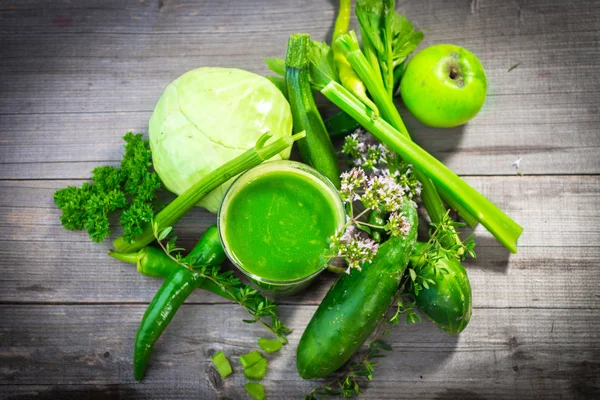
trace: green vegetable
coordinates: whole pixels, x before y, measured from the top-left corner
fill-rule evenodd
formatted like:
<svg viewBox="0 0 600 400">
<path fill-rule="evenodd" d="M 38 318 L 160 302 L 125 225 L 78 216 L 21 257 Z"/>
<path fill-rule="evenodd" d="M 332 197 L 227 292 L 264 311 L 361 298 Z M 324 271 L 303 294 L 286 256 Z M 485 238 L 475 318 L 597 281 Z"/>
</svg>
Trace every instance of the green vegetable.
<svg viewBox="0 0 600 400">
<path fill-rule="evenodd" d="M 249 382 L 245 384 L 244 388 L 250 395 L 254 400 L 266 400 L 264 387 L 260 384 L 252 382 Z"/>
<path fill-rule="evenodd" d="M 240 355 L 239 361 L 243 368 L 249 367 L 255 364 L 263 358 L 262 354 L 257 350 L 245 354 L 241 356 Z"/>
<path fill-rule="evenodd" d="M 282 137 L 269 144 L 265 144 L 272 136 L 268 133 L 263 134 L 256 143 L 255 147 L 250 149 L 201 178 L 169 204 L 153 218 L 159 230 L 172 226 L 176 222 L 207 194 L 240 173 L 261 163 L 290 147 L 295 140 L 305 136 L 302 132 L 291 137 Z M 144 228 L 143 232 L 131 240 L 121 237 L 112 242 L 117 252 L 126 253 L 136 251 L 147 245 L 155 239 L 152 224 L 147 224 Z"/>
<path fill-rule="evenodd" d="M 201 259 L 197 264 L 190 263 L 186 258 L 182 258 L 174 252 L 182 250 L 176 247 L 176 237 L 170 238 L 166 244 L 163 243 L 172 230 L 170 226 L 161 231 L 155 230 L 153 233 L 159 244 L 168 256 L 177 261 L 180 266 L 192 270 L 198 275 L 217 286 L 220 291 L 224 293 L 223 297 L 231 299 L 249 313 L 252 319 L 242 321 L 248 323 L 258 323 L 267 329 L 280 340 L 285 344 L 289 343 L 286 337 L 292 331 L 286 327 L 281 322 L 277 313 L 277 306 L 273 301 L 268 299 L 247 284 L 243 284 L 238 278 L 233 275 L 233 270 L 222 272 L 220 267 L 204 263 Z"/>
<path fill-rule="evenodd" d="M 375 75 L 378 81 L 382 83 L 389 96 L 393 96 L 395 83 L 394 72 L 417 47 L 424 37 L 421 31 L 415 32 L 413 24 L 408 21 L 404 15 L 399 15 L 395 10 L 395 0 L 357 0 L 356 7 L 356 13 L 360 28 L 365 53 L 372 67 L 376 68 Z M 367 84 L 370 93 L 372 91 Z"/>
<path fill-rule="evenodd" d="M 258 339 L 258 343 L 262 350 L 269 354 L 274 353 L 278 351 L 282 348 L 282 343 L 278 340 L 269 339 L 263 338 L 262 337 Z"/>
<path fill-rule="evenodd" d="M 331 80 L 339 81 L 339 77 L 335 66 L 333 52 L 330 46 L 323 42 L 309 40 L 306 55 L 309 63 L 307 67 L 308 71 L 308 80 L 313 90 L 320 90 Z M 278 58 L 265 58 L 264 60 L 270 70 L 285 78 L 286 72 L 286 61 Z M 276 85 L 287 99 L 287 90 L 281 90 L 281 80 L 276 77 L 267 78 Z"/>
<path fill-rule="evenodd" d="M 249 379 L 254 380 L 262 380 L 266 372 L 267 368 L 267 360 L 261 357 L 257 362 L 250 366 L 244 368 L 244 376 Z"/>
<path fill-rule="evenodd" d="M 143 275 L 151 277 L 166 278 L 170 276 L 180 265 L 161 249 L 148 246 L 141 249 L 137 252 L 131 253 L 118 253 L 113 251 L 109 251 L 110 256 L 121 261 L 136 264 L 138 272 Z M 223 263 L 226 257 L 219 238 L 218 230 L 215 224 L 208 228 L 200 239 L 184 260 L 193 264 L 202 264 L 219 265 Z M 233 300 L 232 296 L 223 290 L 213 282 L 209 280 L 199 281 L 199 288 L 210 291 L 215 294 L 228 299 Z"/>
<path fill-rule="evenodd" d="M 136 335 L 134 349 L 134 378 L 139 381 L 143 379 L 147 367 L 147 363 L 152 353 L 154 345 L 168 325 L 181 305 L 189 296 L 204 280 L 203 276 L 194 272 L 187 268 L 178 265 L 177 267 L 165 281 L 149 305 L 142 319 Z M 202 247 L 198 246 L 196 252 L 191 256 L 197 262 L 205 265 L 211 263 L 222 263 L 224 256 L 220 242 L 213 240 L 215 228 L 214 226 L 208 233 L 209 237 L 205 240 L 201 239 L 199 243 Z"/>
<path fill-rule="evenodd" d="M 360 347 L 373 332 L 384 317 L 385 313 L 394 299 L 416 240 L 418 222 L 416 208 L 407 200 L 401 208 L 411 225 L 408 236 L 392 237 L 381 245 L 373 262 L 362 266 L 362 271 L 353 268 L 349 274 L 343 274 L 330 289 L 313 316 L 301 338 L 297 351 L 297 370 L 303 379 L 322 378 L 339 369 Z"/>
<path fill-rule="evenodd" d="M 324 121 L 325 126 L 331 138 L 337 138 L 348 134 L 353 132 L 361 126 L 357 122 L 343 111 L 341 111 Z"/>
<path fill-rule="evenodd" d="M 423 279 L 431 280 L 433 283 L 413 294 L 417 305 L 422 312 L 442 330 L 451 334 L 463 331 L 469 322 L 472 311 L 472 298 L 470 285 L 466 270 L 457 258 L 440 257 L 433 263 L 425 263 L 421 256 L 426 246 L 424 243 L 417 243 L 410 261 L 412 269 Z"/>
<path fill-rule="evenodd" d="M 456 202 L 460 204 L 473 215 L 511 252 L 516 253 L 516 241 L 524 229 L 520 226 L 488 200 L 440 162 L 381 118 L 372 119 L 372 111 L 338 83 L 332 81 L 321 92 L 331 101 L 346 112 L 388 147 L 403 157 L 405 161 L 411 164 L 434 182 L 438 186 L 444 189 Z"/>
<path fill-rule="evenodd" d="M 204 278 L 197 274 L 183 267 L 178 267 L 165 281 L 156 294 L 146 311 L 137 332 L 135 341 L 134 354 L 134 375 L 136 380 L 141 381 L 147 368 L 147 362 L 152 353 L 154 345 L 162 333 L 168 325 L 181 305 Z"/>
<path fill-rule="evenodd" d="M 163 250 L 148 246 L 136 252 L 130 253 L 120 253 L 110 250 L 108 251 L 109 256 L 121 261 L 135 264 L 139 273 L 149 277 L 164 278 L 168 277 L 178 266 L 177 262 L 168 257 Z"/>
<path fill-rule="evenodd" d="M 182 194 L 196 182 L 221 166 L 239 156 L 245 151 L 252 148 L 258 139 L 266 132 L 270 132 L 274 139 L 292 136 L 292 120 L 289 105 L 278 89 L 264 77 L 240 69 L 203 67 L 187 72 L 168 85 L 156 106 L 149 123 L 149 137 L 153 155 L 154 168 L 167 189 L 177 194 Z M 211 212 L 216 212 L 227 187 L 231 184 L 230 177 L 197 202 Z M 275 159 L 287 159 L 291 153 L 288 147 L 271 156 Z"/>
<path fill-rule="evenodd" d="M 370 99 L 367 95 L 365 85 L 356 74 L 346 59 L 343 53 L 336 45 L 332 45 L 333 54 L 333 58 L 339 74 L 340 82 L 345 87 L 377 114 L 379 113 L 377 107 Z M 351 5 L 351 0 L 340 0 L 339 3 L 338 15 L 336 19 L 332 39 L 332 44 L 341 35 L 347 32 L 350 23 Z"/>
<path fill-rule="evenodd" d="M 377 39 L 375 49 L 383 48 L 372 54 L 378 53 L 375 57 L 375 67 L 373 60 L 368 58 L 361 50 L 355 34 L 352 30 L 349 34 L 342 35 L 335 43 L 343 51 L 351 65 L 364 82 L 386 121 L 410 140 L 410 136 L 393 101 L 393 88 L 386 86 L 381 74 L 389 60 L 393 59 L 394 49 L 390 40 Z M 439 194 L 431 181 L 422 171 L 416 170 L 415 174 L 422 185 L 422 197 L 423 203 L 433 223 L 439 223 L 446 211 Z M 371 32 L 371 39 L 375 41 L 378 25 L 370 19 L 374 17 L 377 22 L 377 11 L 370 15 L 368 21 L 366 30 Z M 401 20 L 411 25 L 403 30 L 409 31 L 413 29 L 412 24 L 398 16 L 395 20 Z M 366 2 L 371 5 L 370 10 L 379 2 L 370 0 Z M 453 205 L 452 199 L 445 199 L 447 203 Z M 468 212 L 467 208 L 461 208 L 461 212 Z M 396 42 L 393 46 L 398 46 L 402 44 Z M 393 80 L 393 75 L 387 78 Z M 392 37 L 390 33 L 385 37 Z M 468 214 L 465 218 L 472 218 Z M 369 46 L 364 46 L 366 51 Z M 392 68 L 389 64 L 386 68 Z M 363 28 L 361 23 L 361 33 Z"/>
<path fill-rule="evenodd" d="M 212 356 L 212 361 L 220 375 L 222 379 L 223 379 L 232 374 L 232 369 L 230 364 L 223 352 L 220 351 Z"/>
<path fill-rule="evenodd" d="M 120 216 L 120 222 L 125 240 L 129 240 L 141 232 L 142 226 L 151 220 L 153 213 L 153 207 L 152 203 L 155 197 L 155 192 L 160 186 L 160 182 L 155 173 L 148 170 L 151 164 L 147 141 L 142 140 L 142 135 L 129 132 L 122 138 L 126 141 L 125 151 L 120 168 L 108 166 L 95 168 L 92 172 L 92 184 L 85 183 L 79 188 L 72 186 L 56 191 L 53 196 L 55 204 L 61 209 L 62 213 L 60 219 L 64 228 L 70 230 L 79 230 L 86 229 L 91 239 L 96 242 L 101 242 L 110 234 L 109 217 L 115 210 L 122 210 Z"/>
<path fill-rule="evenodd" d="M 311 165 L 329 179 L 338 189 L 340 184 L 340 172 L 335 151 L 320 115 L 315 104 L 308 78 L 309 74 L 308 69 L 310 64 L 308 56 L 310 40 L 309 34 L 294 34 L 289 38 L 286 60 L 286 86 L 295 129 L 306 131 L 306 137 L 298 141 L 298 146 L 302 157 L 305 162 Z"/>
</svg>

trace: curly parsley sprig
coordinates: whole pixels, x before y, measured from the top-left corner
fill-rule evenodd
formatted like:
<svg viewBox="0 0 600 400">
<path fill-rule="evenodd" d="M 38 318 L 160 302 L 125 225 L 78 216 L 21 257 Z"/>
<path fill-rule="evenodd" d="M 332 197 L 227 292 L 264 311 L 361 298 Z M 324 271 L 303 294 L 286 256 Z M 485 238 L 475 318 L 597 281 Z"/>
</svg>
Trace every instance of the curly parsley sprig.
<svg viewBox="0 0 600 400">
<path fill-rule="evenodd" d="M 151 154 L 148 142 L 142 139 L 142 135 L 129 132 L 123 137 L 125 143 L 125 152 L 119 168 L 111 166 L 96 167 L 92 172 L 92 184 L 85 182 L 81 187 L 69 186 L 55 192 L 53 196 L 55 203 L 62 211 L 60 219 L 63 226 L 69 230 L 79 230 L 86 229 L 91 239 L 96 242 L 102 242 L 110 233 L 109 216 L 117 210 L 121 210 L 120 223 L 123 230 L 123 235 L 127 240 L 131 240 L 142 231 L 142 226 L 149 222 L 153 216 L 155 210 L 153 204 L 156 190 L 160 188 L 160 181 L 157 175 L 151 168 Z"/>
<path fill-rule="evenodd" d="M 157 223 L 153 221 L 152 224 L 153 232 L 158 244 L 167 255 L 181 266 L 190 270 L 215 284 L 235 302 L 237 303 L 249 313 L 252 318 L 243 320 L 246 323 L 258 323 L 267 329 L 284 344 L 288 343 L 287 335 L 293 331 L 286 327 L 281 321 L 277 313 L 277 306 L 274 302 L 265 297 L 249 285 L 241 283 L 239 279 L 233 275 L 232 271 L 221 271 L 220 266 L 201 265 L 195 264 L 181 255 L 180 251 L 185 249 L 176 246 L 177 236 L 168 237 L 172 232 L 172 227 L 168 227 L 160 231 Z"/>
</svg>

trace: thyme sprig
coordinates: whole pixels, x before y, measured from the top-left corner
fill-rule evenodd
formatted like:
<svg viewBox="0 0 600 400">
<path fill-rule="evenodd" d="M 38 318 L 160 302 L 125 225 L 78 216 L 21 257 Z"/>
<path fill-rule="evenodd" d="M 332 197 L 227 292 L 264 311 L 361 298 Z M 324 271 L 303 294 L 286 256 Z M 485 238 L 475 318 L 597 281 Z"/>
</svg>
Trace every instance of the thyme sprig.
<svg viewBox="0 0 600 400">
<path fill-rule="evenodd" d="M 474 235 L 469 236 L 463 240 L 453 240 L 451 246 L 447 245 L 449 237 L 458 237 L 457 229 L 465 226 L 464 223 L 455 221 L 451 218 L 448 211 L 438 224 L 433 224 L 429 230 L 429 239 L 421 252 L 408 270 L 410 279 L 408 292 L 417 295 L 422 289 L 429 289 L 429 285 L 435 285 L 435 281 L 424 274 L 423 269 L 431 266 L 431 271 L 435 277 L 438 273 L 447 274 L 446 268 L 438 266 L 437 261 L 443 258 L 455 258 L 460 261 L 464 260 L 468 254 L 472 258 L 476 257 Z"/>
<path fill-rule="evenodd" d="M 391 324 L 396 325 L 400 323 L 400 317 L 402 314 L 406 314 L 406 321 L 407 325 L 413 324 L 421 321 L 421 317 L 414 311 L 417 307 L 416 302 L 412 299 L 408 299 L 406 294 L 400 294 L 397 299 L 396 309 L 394 315 L 387 321 Z"/>
<path fill-rule="evenodd" d="M 181 255 L 180 251 L 185 249 L 176 246 L 177 236 L 172 236 L 165 244 L 164 242 L 172 232 L 172 226 L 159 231 L 158 223 L 152 222 L 154 236 L 162 249 L 167 255 L 181 266 L 190 270 L 216 285 L 232 300 L 245 309 L 252 318 L 243 320 L 246 323 L 258 323 L 268 330 L 284 344 L 289 343 L 286 336 L 293 331 L 286 327 L 281 321 L 277 313 L 277 305 L 254 289 L 250 285 L 244 284 L 230 271 L 224 271 L 218 266 L 195 264 Z"/>
</svg>

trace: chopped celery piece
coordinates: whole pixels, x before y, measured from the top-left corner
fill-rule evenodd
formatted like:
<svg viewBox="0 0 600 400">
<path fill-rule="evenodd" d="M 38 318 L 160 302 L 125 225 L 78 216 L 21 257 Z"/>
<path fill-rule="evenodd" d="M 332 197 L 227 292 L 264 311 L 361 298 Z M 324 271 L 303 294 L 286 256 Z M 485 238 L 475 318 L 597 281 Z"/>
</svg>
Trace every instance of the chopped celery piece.
<svg viewBox="0 0 600 400">
<path fill-rule="evenodd" d="M 282 348 L 282 344 L 279 340 L 262 338 L 262 337 L 258 339 L 258 343 L 264 352 L 269 353 L 267 354 L 273 353 L 278 351 Z"/>
<path fill-rule="evenodd" d="M 233 373 L 232 368 L 228 360 L 222 351 L 220 351 L 212 356 L 212 361 L 215 366 L 221 377 L 221 378 L 225 378 Z"/>
<path fill-rule="evenodd" d="M 255 400 L 266 400 L 264 387 L 260 384 L 259 383 L 249 382 L 244 387 L 244 388 L 248 394 L 249 393 L 251 397 Z"/>
<path fill-rule="evenodd" d="M 257 350 L 252 351 L 252 352 L 242 355 L 239 360 L 244 369 L 251 366 L 255 364 L 263 358 L 262 354 Z"/>
<path fill-rule="evenodd" d="M 259 380 L 263 379 L 267 369 L 267 360 L 261 357 L 255 364 L 244 368 L 244 374 L 246 378 L 253 380 Z"/>
</svg>

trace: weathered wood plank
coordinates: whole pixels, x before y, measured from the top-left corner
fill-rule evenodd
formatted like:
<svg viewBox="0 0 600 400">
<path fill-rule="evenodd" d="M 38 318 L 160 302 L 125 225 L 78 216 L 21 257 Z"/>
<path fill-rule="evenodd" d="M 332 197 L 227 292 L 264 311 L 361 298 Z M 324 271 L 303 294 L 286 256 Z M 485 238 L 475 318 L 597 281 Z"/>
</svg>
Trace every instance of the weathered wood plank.
<svg viewBox="0 0 600 400">
<path fill-rule="evenodd" d="M 498 103 L 486 109 L 474 121 L 462 127 L 444 130 L 426 127 L 419 123 L 401 108 L 407 124 L 416 141 L 460 175 L 484 175 L 515 174 L 513 163 L 518 157 L 522 158 L 520 171 L 526 174 L 581 174 L 600 173 L 599 143 L 597 129 L 600 118 L 597 112 L 596 94 L 580 94 L 559 96 L 549 95 L 497 97 Z M 89 177 L 91 170 L 98 165 L 118 162 L 122 154 L 122 136 L 126 131 L 146 132 L 150 112 L 96 113 L 21 115 L 3 116 L 0 122 L 3 133 L 0 145 L 0 179 L 79 179 Z M 525 102 L 544 105 L 533 112 L 520 106 Z"/>
<path fill-rule="evenodd" d="M 298 29 L 290 28 L 290 32 L 274 32 L 270 35 L 280 35 L 280 44 L 270 41 L 262 44 L 223 35 L 216 41 L 219 53 L 209 51 L 198 55 L 189 55 L 183 50 L 173 57 L 130 57 L 125 54 L 111 53 L 105 58 L 87 57 L 85 51 L 91 47 L 89 42 L 82 42 L 80 37 L 75 37 L 83 55 L 76 57 L 52 57 L 4 58 L 0 67 L 3 72 L 0 81 L 5 95 L 0 101 L 0 114 L 111 111 L 134 111 L 151 110 L 166 85 L 184 72 L 202 66 L 240 67 L 261 74 L 270 74 L 261 58 L 265 57 L 284 56 L 287 37 Z M 598 33 L 564 33 L 529 41 L 516 37 L 511 40 L 501 37 L 454 41 L 475 51 L 485 65 L 490 87 L 489 94 L 491 101 L 497 96 L 508 95 L 552 93 L 556 96 L 569 92 L 596 92 L 600 82 L 592 75 L 598 66 Z M 203 49 L 205 40 L 214 43 L 212 39 L 198 36 L 196 47 Z M 263 48 L 270 50 L 260 54 L 248 54 L 248 49 Z M 520 105 L 535 111 L 535 98 Z M 168 43 L 182 39 L 158 37 L 153 39 Z M 446 38 L 428 39 L 423 45 L 430 45 Z M 126 36 L 130 46 L 135 46 L 136 40 Z M 509 73 L 508 68 L 518 63 L 523 64 Z M 64 48 L 71 49 L 75 46 L 67 42 Z M 155 51 L 150 43 L 142 46 Z M 59 43 L 64 39 L 56 38 Z M 58 54 L 65 52 L 59 49 Z"/>
<path fill-rule="evenodd" d="M 395 350 L 379 362 L 379 371 L 362 398 L 408 398 L 418 394 L 431 398 L 531 398 L 543 392 L 545 398 L 578 398 L 599 394 L 600 338 L 595 333 L 600 328 L 596 310 L 493 309 L 475 310 L 470 326 L 459 336 L 450 336 L 438 331 L 429 321 L 417 325 L 395 327 L 386 339 Z M 0 391 L 15 390 L 10 385 L 106 385 L 123 384 L 123 391 L 133 386 L 131 359 L 134 334 L 144 308 L 140 306 L 1 306 L 2 313 L 11 313 L 12 319 L 0 319 L 2 373 Z M 182 307 L 157 345 L 145 382 L 134 386 L 142 392 L 151 389 L 170 397 L 170 389 L 180 385 L 204 398 L 240 398 L 244 381 L 236 358 L 255 347 L 255 339 L 264 333 L 258 326 L 243 324 L 241 311 L 224 305 L 213 306 L 187 305 Z M 295 349 L 301 333 L 314 311 L 315 307 L 284 307 L 281 315 L 295 331 L 290 337 L 290 345 L 270 359 L 265 385 L 270 398 L 284 399 L 299 398 L 316 383 L 299 380 L 295 370 Z M 237 372 L 222 382 L 216 378 L 209 361 L 210 354 L 222 349 L 230 358 Z"/>
<path fill-rule="evenodd" d="M 40 0 L 23 2 L 16 0 L 4 1 L 1 6 L 2 30 L 7 33 L 27 31 L 37 33 L 76 32 L 80 33 L 105 32 L 138 34 L 143 33 L 210 33 L 227 29 L 233 32 L 257 33 L 254 24 L 261 28 L 258 32 L 264 33 L 277 29 L 289 29 L 289 25 L 301 19 L 309 26 L 328 29 L 334 17 L 336 4 L 329 2 L 317 2 L 305 0 L 280 2 L 275 6 L 267 1 L 256 1 L 239 3 L 217 3 L 209 1 L 137 1 L 133 0 L 121 1 L 113 0 L 100 2 L 92 0 L 79 1 L 75 4 L 67 3 L 50 3 Z M 463 33 L 463 29 L 475 37 L 484 32 L 491 32 L 499 36 L 551 33 L 559 23 L 566 31 L 588 31 L 597 29 L 599 5 L 594 0 L 581 0 L 565 3 L 559 0 L 541 1 L 530 1 L 524 4 L 508 2 L 470 2 L 456 3 L 428 0 L 420 2 L 398 2 L 397 9 L 408 14 L 411 19 L 419 20 L 431 32 L 444 32 L 450 41 Z M 309 17 L 321 17 L 323 21 L 314 19 Z M 55 17 L 72 17 L 60 19 Z"/>
<path fill-rule="evenodd" d="M 140 276 L 133 265 L 118 262 L 106 256 L 106 246 L 85 243 L 43 242 L 34 243 L 18 242 L 0 243 L 0 256 L 4 261 L 0 267 L 0 302 L 19 303 L 148 303 L 153 297 L 163 280 Z M 466 261 L 473 294 L 474 307 L 512 308 L 517 307 L 598 308 L 599 297 L 595 290 L 600 284 L 600 274 L 597 269 L 600 250 L 594 247 L 584 248 L 562 247 L 523 247 L 517 255 L 508 256 L 503 249 L 496 247 L 480 247 L 478 251 L 478 259 Z M 307 291 L 297 296 L 278 299 L 280 304 L 318 304 L 336 278 L 335 274 L 324 273 Z M 190 297 L 190 302 L 196 304 L 228 303 L 228 301 L 203 291 L 198 291 Z M 233 269 L 228 263 L 224 268 Z"/>
<path fill-rule="evenodd" d="M 523 226 L 525 230 L 519 241 L 520 247 L 566 247 L 597 246 L 600 238 L 600 217 L 598 208 L 600 192 L 600 176 L 518 176 L 506 177 L 497 177 L 466 177 L 465 180 Z M 0 241 L 66 241 L 70 242 L 87 241 L 84 233 L 76 233 L 63 230 L 58 220 L 60 214 L 53 204 L 52 195 L 55 190 L 71 184 L 80 185 L 79 181 L 2 181 L 0 185 L 0 209 L 3 228 L 0 232 Z M 179 227 L 183 239 L 193 239 L 200 232 L 215 221 L 215 216 L 195 208 L 189 216 L 183 218 Z M 474 231 L 479 237 L 481 246 L 499 246 L 481 226 Z"/>
<path fill-rule="evenodd" d="M 87 176 L 93 165 L 89 160 L 116 161 L 120 153 L 119 136 L 127 130 L 145 131 L 149 113 L 164 86 L 182 72 L 200 65 L 240 66 L 261 73 L 267 72 L 261 57 L 283 55 L 288 33 L 303 27 L 320 39 L 326 36 L 334 11 L 333 5 L 326 2 L 291 2 L 274 7 L 261 3 L 241 5 L 185 2 L 140 3 L 136 2 L 93 2 L 48 8 L 46 3 L 30 2 L 25 6 L 8 2 L 1 16 L 4 28 L 0 81 L 4 95 L 0 100 L 0 112 L 28 114 L 3 116 L 0 127 L 4 133 L 0 149 L 0 179 L 79 178 Z M 596 3 L 582 1 L 571 3 L 568 7 L 553 1 L 523 5 L 508 3 L 462 5 L 425 2 L 402 4 L 403 9 L 420 25 L 428 27 L 427 43 L 454 40 L 474 50 L 485 62 L 491 84 L 489 101 L 481 115 L 466 127 L 450 130 L 426 129 L 407 115 L 407 124 L 419 142 L 460 174 L 511 174 L 513 160 L 522 157 L 522 171 L 529 174 L 599 173 L 597 129 L 599 118 L 596 96 L 600 83 L 593 75 L 599 63 Z M 266 52 L 255 57 L 247 49 L 262 48 Z M 281 28 L 262 32 L 264 25 Z M 67 111 L 76 113 L 67 115 L 47 115 Z M 518 68 L 509 73 L 507 69 L 519 62 Z M 130 31 L 115 31 L 115 25 Z M 281 25 L 282 15 L 290 20 Z M 176 33 L 185 31 L 185 40 Z"/>
<path fill-rule="evenodd" d="M 580 307 L 597 308 L 598 296 L 593 292 L 600 283 L 598 267 L 600 235 L 599 229 L 600 177 L 469 177 L 468 181 L 497 203 L 526 228 L 519 244 L 519 254 L 510 256 L 486 231 L 478 227 L 478 259 L 467 261 L 476 307 Z M 140 277 L 132 266 L 111 259 L 106 255 L 111 243 L 92 244 L 85 233 L 64 231 L 59 222 L 60 211 L 53 206 L 51 195 L 56 188 L 79 182 L 60 181 L 0 182 L 0 257 L 3 261 L 0 265 L 0 302 L 148 302 L 160 284 L 157 280 Z M 214 215 L 195 209 L 176 227 L 183 246 L 189 249 L 200 233 L 216 220 Z M 317 304 L 335 278 L 326 275 L 304 295 L 283 300 L 287 303 Z M 210 294 L 196 293 L 191 300 L 198 303 L 222 301 Z"/>
</svg>

